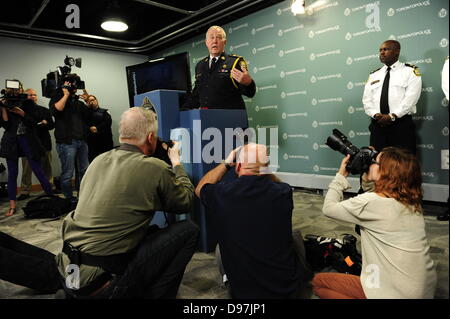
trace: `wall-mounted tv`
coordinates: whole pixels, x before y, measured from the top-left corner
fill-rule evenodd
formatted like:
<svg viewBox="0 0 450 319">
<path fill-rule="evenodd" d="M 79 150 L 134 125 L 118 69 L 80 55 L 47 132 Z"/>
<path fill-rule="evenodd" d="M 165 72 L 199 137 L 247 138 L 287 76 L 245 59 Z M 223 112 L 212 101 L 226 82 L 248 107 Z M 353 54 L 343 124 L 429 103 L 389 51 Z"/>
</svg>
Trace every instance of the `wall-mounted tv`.
<svg viewBox="0 0 450 319">
<path fill-rule="evenodd" d="M 189 62 L 189 55 L 186 51 L 182 53 L 173 55 L 157 59 L 154 59 L 147 62 L 126 67 L 127 79 L 130 107 L 134 107 L 134 96 L 140 94 L 151 91 L 160 89 L 191 91 L 192 87 Z"/>
</svg>

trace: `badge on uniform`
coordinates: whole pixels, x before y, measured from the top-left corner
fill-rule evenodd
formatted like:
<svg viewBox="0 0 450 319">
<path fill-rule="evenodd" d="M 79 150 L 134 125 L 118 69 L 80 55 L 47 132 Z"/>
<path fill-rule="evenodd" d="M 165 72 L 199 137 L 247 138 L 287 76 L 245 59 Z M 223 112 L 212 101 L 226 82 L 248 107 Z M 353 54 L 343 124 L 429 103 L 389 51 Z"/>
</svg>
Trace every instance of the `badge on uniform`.
<svg viewBox="0 0 450 319">
<path fill-rule="evenodd" d="M 372 85 L 377 83 L 381 81 L 379 80 L 374 80 L 376 81 L 372 81 L 370 84 Z"/>
<path fill-rule="evenodd" d="M 417 76 L 421 76 L 421 74 L 418 68 L 416 67 L 415 67 L 413 72 L 415 72 L 413 73 Z"/>
<path fill-rule="evenodd" d="M 247 63 L 243 60 L 241 60 L 239 64 L 242 71 L 245 67 L 246 71 L 248 69 L 247 67 Z"/>
</svg>

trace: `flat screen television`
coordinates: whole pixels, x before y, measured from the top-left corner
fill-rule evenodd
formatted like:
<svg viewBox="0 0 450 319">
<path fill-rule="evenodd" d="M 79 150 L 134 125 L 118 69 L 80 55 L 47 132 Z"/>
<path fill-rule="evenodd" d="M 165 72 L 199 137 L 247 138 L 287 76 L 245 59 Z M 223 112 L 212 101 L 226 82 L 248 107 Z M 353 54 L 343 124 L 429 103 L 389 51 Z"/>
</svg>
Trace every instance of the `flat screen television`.
<svg viewBox="0 0 450 319">
<path fill-rule="evenodd" d="M 186 52 L 181 53 L 153 60 L 143 63 L 126 67 L 127 79 L 130 107 L 134 107 L 134 96 L 140 94 L 151 91 L 160 89 L 177 90 L 190 92 L 192 88 L 189 61 L 189 54 Z"/>
</svg>

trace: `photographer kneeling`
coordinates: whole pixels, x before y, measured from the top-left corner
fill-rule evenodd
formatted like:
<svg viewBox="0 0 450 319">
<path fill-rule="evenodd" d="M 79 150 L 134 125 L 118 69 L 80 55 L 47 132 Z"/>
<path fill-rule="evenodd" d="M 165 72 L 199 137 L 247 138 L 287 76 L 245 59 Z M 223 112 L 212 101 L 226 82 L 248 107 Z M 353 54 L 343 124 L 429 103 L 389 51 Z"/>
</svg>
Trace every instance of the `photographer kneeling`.
<svg viewBox="0 0 450 319">
<path fill-rule="evenodd" d="M 368 172 L 364 174 L 362 180 L 365 193 L 343 201 L 343 192 L 351 187 L 346 178 L 348 174 L 346 167 L 351 155 L 344 157 L 338 173 L 330 185 L 324 202 L 323 213 L 328 217 L 361 226 L 362 273 L 360 277 L 348 274 L 336 273 L 318 273 L 313 280 L 313 292 L 321 298 L 335 299 L 412 298 L 433 298 L 436 284 L 436 273 L 434 263 L 429 254 L 430 249 L 426 236 L 424 219 L 422 213 L 421 169 L 418 161 L 414 155 L 405 150 L 388 146 L 380 152 L 370 166 Z"/>
<path fill-rule="evenodd" d="M 16 211 L 16 194 L 18 171 L 18 157 L 27 157 L 32 170 L 38 179 L 44 191 L 48 194 L 52 194 L 52 190 L 51 185 L 45 175 L 40 163 L 41 157 L 45 155 L 45 150 L 38 138 L 36 130 L 39 121 L 39 116 L 33 102 L 26 99 L 26 94 L 23 99 L 20 97 L 23 93 L 23 89 L 19 81 L 19 89 L 10 88 L 5 90 L 5 98 L 0 100 L 1 115 L 0 124 L 5 130 L 4 134 L 1 141 L 0 156 L 6 158 L 8 171 L 8 195 L 10 207 L 5 216 L 12 216 Z"/>
<path fill-rule="evenodd" d="M 140 107 L 133 107 L 122 114 L 119 128 L 121 147 L 97 156 L 87 170 L 81 184 L 79 201 L 75 210 L 64 218 L 62 227 L 63 251 L 56 256 L 49 252 L 0 233 L 0 260 L 10 260 L 5 266 L 0 267 L 0 279 L 41 291 L 54 292 L 62 287 L 69 296 L 77 298 L 175 298 L 187 264 L 193 255 L 198 239 L 198 226 L 187 220 L 175 223 L 163 229 L 148 226 L 156 211 L 167 211 L 173 213 L 188 213 L 193 205 L 194 187 L 187 176 L 181 163 L 177 143 L 168 150 L 173 169 L 161 160 L 149 156 L 155 151 L 158 127 L 155 113 Z"/>
</svg>

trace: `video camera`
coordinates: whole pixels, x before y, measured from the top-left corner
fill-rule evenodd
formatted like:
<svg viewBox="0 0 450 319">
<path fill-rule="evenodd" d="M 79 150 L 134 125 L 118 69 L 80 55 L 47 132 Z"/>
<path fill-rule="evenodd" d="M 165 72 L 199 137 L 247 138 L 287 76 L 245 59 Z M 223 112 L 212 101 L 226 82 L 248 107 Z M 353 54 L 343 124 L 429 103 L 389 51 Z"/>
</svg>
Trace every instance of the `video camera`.
<svg viewBox="0 0 450 319">
<path fill-rule="evenodd" d="M 65 66 L 60 66 L 54 71 L 47 74 L 46 78 L 41 80 L 42 91 L 42 95 L 48 98 L 52 98 L 55 94 L 58 89 L 65 88 L 69 90 L 70 92 L 74 89 L 85 89 L 85 84 L 77 74 L 71 72 L 71 67 L 74 66 L 81 68 L 81 58 L 74 59 L 74 58 L 66 56 L 64 60 Z M 64 86 L 64 82 L 68 82 L 71 84 Z"/>
<path fill-rule="evenodd" d="M 363 147 L 359 149 L 350 142 L 348 140 L 346 136 L 337 129 L 333 129 L 333 134 L 327 138 L 326 144 L 332 149 L 339 152 L 344 155 L 350 155 L 350 160 L 347 162 L 346 169 L 350 174 L 361 174 L 368 171 L 370 166 L 376 158 L 378 154 L 378 152 L 367 147 Z"/>
<path fill-rule="evenodd" d="M 0 102 L 0 106 L 5 106 L 9 108 L 17 107 L 22 105 L 28 98 L 27 94 L 23 93 L 19 93 L 22 88 L 22 84 L 17 80 L 6 80 L 5 83 L 5 89 L 1 89 L 1 94 L 4 96 L 0 96 L 0 99 L 4 99 L 4 103 Z"/>
</svg>

